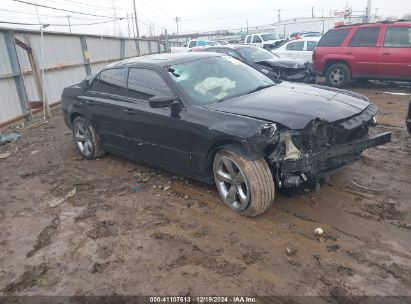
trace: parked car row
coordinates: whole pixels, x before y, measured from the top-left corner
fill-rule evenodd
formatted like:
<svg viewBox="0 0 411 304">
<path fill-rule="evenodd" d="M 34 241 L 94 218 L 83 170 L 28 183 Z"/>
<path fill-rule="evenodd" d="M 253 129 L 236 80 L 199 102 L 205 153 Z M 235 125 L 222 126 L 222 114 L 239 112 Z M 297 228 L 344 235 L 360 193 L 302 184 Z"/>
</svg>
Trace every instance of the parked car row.
<svg viewBox="0 0 411 304">
<path fill-rule="evenodd" d="M 257 34 L 247 35 L 244 40 L 244 44 L 250 44 L 269 50 L 276 48 L 279 45 L 287 39 L 282 39 L 280 38 L 276 35 L 272 33 L 259 33 L 261 34 Z"/>
<path fill-rule="evenodd" d="M 228 44 L 223 46 L 215 46 L 200 48 L 193 50 L 199 52 L 215 52 L 228 55 L 245 63 L 265 74 L 271 79 L 275 81 L 279 79 L 283 80 L 303 82 L 304 81 L 311 81 L 312 79 L 308 63 L 301 59 L 296 59 L 282 58 L 259 47 L 252 45 L 232 45 Z"/>
<path fill-rule="evenodd" d="M 310 37 L 308 38 L 304 38 L 293 40 L 286 42 L 277 48 L 273 49 L 271 52 L 281 57 L 284 57 L 298 59 L 302 59 L 305 61 L 312 62 L 312 55 L 314 50 L 318 43 L 321 38 L 319 37 Z"/>
<path fill-rule="evenodd" d="M 267 210 L 274 201 L 276 188 L 295 188 L 312 183 L 317 185 L 332 171 L 354 161 L 366 149 L 387 143 L 391 140 L 391 133 L 368 135 L 369 128 L 374 125 L 378 108 L 363 95 L 343 90 L 312 85 L 275 81 L 233 56 L 211 52 L 193 52 L 173 53 L 127 59 L 110 65 L 78 84 L 65 88 L 62 95 L 62 109 L 66 125 L 72 129 L 74 141 L 79 152 L 87 159 L 94 159 L 102 156 L 107 152 L 138 161 L 217 186 L 221 198 L 229 208 L 244 216 L 256 216 Z M 232 48 L 236 55 L 241 54 L 245 60 L 264 62 L 272 59 L 257 60 L 261 53 L 254 53 L 256 47 L 248 46 L 246 48 Z"/>
</svg>

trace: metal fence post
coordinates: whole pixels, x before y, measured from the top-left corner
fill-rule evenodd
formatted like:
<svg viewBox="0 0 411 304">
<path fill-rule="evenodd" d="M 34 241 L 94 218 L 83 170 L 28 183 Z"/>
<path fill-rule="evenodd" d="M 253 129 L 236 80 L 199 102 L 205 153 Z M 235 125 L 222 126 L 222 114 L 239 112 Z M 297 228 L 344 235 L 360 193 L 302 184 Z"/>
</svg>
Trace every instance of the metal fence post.
<svg viewBox="0 0 411 304">
<path fill-rule="evenodd" d="M 86 75 L 89 76 L 93 73 L 91 72 L 90 57 L 90 53 L 88 52 L 87 45 L 86 36 L 82 35 L 81 37 L 80 35 L 80 39 L 83 55 L 83 59 L 86 72 Z"/>
<path fill-rule="evenodd" d="M 123 39 L 121 39 L 120 42 L 120 58 L 123 59 L 125 58 L 125 51 L 126 41 Z"/>
<path fill-rule="evenodd" d="M 152 54 L 151 42 L 152 41 L 148 39 L 147 41 L 148 45 L 149 54 Z"/>
<path fill-rule="evenodd" d="M 8 54 L 15 82 L 20 104 L 21 105 L 22 113 L 26 114 L 30 113 L 30 108 L 29 104 L 26 90 L 20 65 L 17 54 L 17 52 L 14 40 L 14 33 L 11 31 L 7 32 L 6 31 L 4 36 L 6 44 Z"/>
<path fill-rule="evenodd" d="M 165 29 L 165 52 L 169 52 L 170 50 L 168 36 L 167 29 Z"/>
<path fill-rule="evenodd" d="M 139 39 L 137 39 L 139 38 L 135 39 L 136 48 L 137 56 L 140 56 L 140 52 Z"/>
</svg>

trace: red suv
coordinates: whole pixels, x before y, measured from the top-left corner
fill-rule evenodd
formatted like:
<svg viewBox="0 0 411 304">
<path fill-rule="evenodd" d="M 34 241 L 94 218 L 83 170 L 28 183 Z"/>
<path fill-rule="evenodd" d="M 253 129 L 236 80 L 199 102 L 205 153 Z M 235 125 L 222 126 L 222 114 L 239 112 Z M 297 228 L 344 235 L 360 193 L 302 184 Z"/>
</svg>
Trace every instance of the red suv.
<svg viewBox="0 0 411 304">
<path fill-rule="evenodd" d="M 335 87 L 343 87 L 347 85 L 351 79 L 379 79 L 402 80 L 411 81 L 411 23 L 403 22 L 379 23 L 341 26 L 328 31 L 319 42 L 313 53 L 313 65 L 315 72 L 321 76 L 325 76 L 328 84 Z"/>
</svg>

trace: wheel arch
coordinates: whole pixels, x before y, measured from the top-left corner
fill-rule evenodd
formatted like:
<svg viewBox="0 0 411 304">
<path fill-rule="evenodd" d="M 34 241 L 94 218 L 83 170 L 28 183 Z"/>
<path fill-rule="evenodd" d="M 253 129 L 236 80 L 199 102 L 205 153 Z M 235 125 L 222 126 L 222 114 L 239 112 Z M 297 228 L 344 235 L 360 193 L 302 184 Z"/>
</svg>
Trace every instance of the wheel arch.
<svg viewBox="0 0 411 304">
<path fill-rule="evenodd" d="M 74 112 L 70 114 L 70 126 L 73 127 L 73 123 L 76 118 L 79 117 L 83 117 L 84 119 L 84 115 L 80 114 L 82 113 L 76 112 Z"/>
<path fill-rule="evenodd" d="M 330 67 L 334 64 L 339 64 L 337 63 L 344 64 L 349 68 L 350 73 L 352 77 L 352 68 L 349 63 L 349 62 L 343 59 L 328 59 L 325 64 L 324 67 L 324 74 L 325 76 L 327 72 Z"/>
<path fill-rule="evenodd" d="M 248 160 L 253 160 L 253 156 L 244 146 L 239 140 L 231 139 L 221 139 L 214 142 L 209 149 L 207 155 L 207 173 L 210 178 L 214 181 L 213 172 L 213 164 L 215 156 L 217 152 L 223 149 L 227 149 L 237 153 L 243 157 Z"/>
</svg>

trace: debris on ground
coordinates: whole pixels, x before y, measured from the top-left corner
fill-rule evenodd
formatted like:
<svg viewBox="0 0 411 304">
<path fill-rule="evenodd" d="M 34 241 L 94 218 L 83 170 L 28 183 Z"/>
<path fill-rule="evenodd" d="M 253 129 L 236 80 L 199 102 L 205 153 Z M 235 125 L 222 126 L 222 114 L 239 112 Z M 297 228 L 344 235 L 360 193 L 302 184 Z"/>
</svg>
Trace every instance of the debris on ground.
<svg viewBox="0 0 411 304">
<path fill-rule="evenodd" d="M 354 181 L 352 181 L 352 184 L 361 189 L 369 191 L 380 192 L 387 190 L 385 189 L 375 189 L 366 187 L 359 184 Z"/>
<path fill-rule="evenodd" d="M 39 150 L 34 150 L 30 152 L 30 156 L 32 156 L 38 153 L 39 152 L 41 151 Z"/>
<path fill-rule="evenodd" d="M 76 192 L 76 187 L 69 192 L 63 197 L 57 198 L 52 199 L 48 204 L 50 208 L 53 208 L 58 206 L 67 200 L 75 196 L 77 191 Z"/>
<path fill-rule="evenodd" d="M 21 135 L 17 133 L 11 133 L 7 134 L 0 134 L 0 145 L 8 142 L 15 141 L 19 139 Z"/>
<path fill-rule="evenodd" d="M 0 159 L 4 159 L 8 158 L 11 154 L 10 152 L 5 152 L 7 153 L 1 153 L 0 155 Z"/>
<path fill-rule="evenodd" d="M 91 271 L 91 273 L 101 273 L 109 266 L 110 262 L 109 260 L 109 262 L 101 263 L 97 263 L 97 262 L 93 264 Z"/>
<path fill-rule="evenodd" d="M 20 173 L 20 177 L 24 179 L 28 177 L 34 176 L 37 173 L 31 170 L 27 170 L 25 171 L 24 171 Z"/>
<path fill-rule="evenodd" d="M 321 236 L 324 234 L 324 233 L 322 228 L 316 228 L 314 232 L 316 234 L 314 235 Z"/>
<path fill-rule="evenodd" d="M 136 192 L 140 192 L 141 190 L 141 186 L 140 182 L 136 182 L 136 183 L 133 189 L 135 193 Z"/>
<path fill-rule="evenodd" d="M 297 253 L 297 249 L 293 248 L 291 248 L 287 247 L 286 250 L 286 254 L 289 256 L 293 256 Z"/>
<path fill-rule="evenodd" d="M 382 93 L 387 94 L 401 96 L 411 96 L 411 95 L 410 93 L 396 92 L 384 92 Z"/>
</svg>

